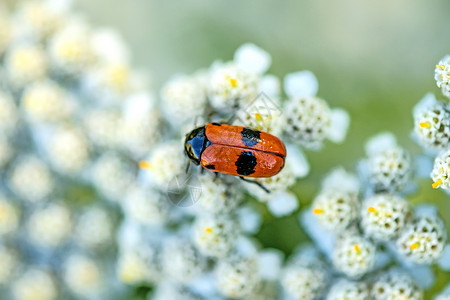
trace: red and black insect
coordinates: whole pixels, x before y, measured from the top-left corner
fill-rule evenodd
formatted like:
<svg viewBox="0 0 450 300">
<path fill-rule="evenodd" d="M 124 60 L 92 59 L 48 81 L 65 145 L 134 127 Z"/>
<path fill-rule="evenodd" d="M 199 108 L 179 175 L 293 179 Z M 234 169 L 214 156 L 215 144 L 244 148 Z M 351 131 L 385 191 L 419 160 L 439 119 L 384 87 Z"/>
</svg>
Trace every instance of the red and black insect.
<svg viewBox="0 0 450 300">
<path fill-rule="evenodd" d="M 256 181 L 249 181 L 244 177 L 270 177 L 276 175 L 283 169 L 286 155 L 286 148 L 280 139 L 268 133 L 254 130 L 240 126 L 235 126 L 218 123 L 211 123 L 195 129 L 186 135 L 185 144 L 185 153 L 193 163 L 213 172 L 222 173 L 238 176 L 243 180 L 251 182 L 260 185 L 264 190 L 268 191 Z"/>
</svg>

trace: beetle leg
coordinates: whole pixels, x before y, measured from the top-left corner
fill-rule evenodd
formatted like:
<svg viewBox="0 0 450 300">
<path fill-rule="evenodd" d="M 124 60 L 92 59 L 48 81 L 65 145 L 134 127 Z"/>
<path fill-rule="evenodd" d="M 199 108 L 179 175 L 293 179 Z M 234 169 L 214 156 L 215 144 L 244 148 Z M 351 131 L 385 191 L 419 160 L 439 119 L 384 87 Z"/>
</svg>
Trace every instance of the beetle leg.
<svg viewBox="0 0 450 300">
<path fill-rule="evenodd" d="M 250 180 L 243 177 L 239 176 L 240 179 L 246 182 L 255 184 L 265 191 L 266 193 L 270 193 L 271 192 L 260 183 L 256 181 Z"/>
<path fill-rule="evenodd" d="M 185 171 L 186 175 L 188 173 L 190 165 L 190 160 L 188 160 Z"/>
</svg>

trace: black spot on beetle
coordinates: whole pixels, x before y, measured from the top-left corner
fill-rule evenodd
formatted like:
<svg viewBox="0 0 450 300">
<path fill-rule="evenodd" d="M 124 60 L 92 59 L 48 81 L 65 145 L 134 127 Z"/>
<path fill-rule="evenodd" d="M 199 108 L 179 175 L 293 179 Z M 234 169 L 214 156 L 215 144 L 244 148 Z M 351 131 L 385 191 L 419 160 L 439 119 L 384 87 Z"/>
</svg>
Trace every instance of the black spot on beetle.
<svg viewBox="0 0 450 300">
<path fill-rule="evenodd" d="M 239 175 L 246 176 L 253 174 L 255 171 L 254 169 L 257 164 L 257 161 L 255 156 L 253 152 L 249 151 L 242 151 L 237 160 L 235 164 L 237 167 L 237 172 Z"/>
<path fill-rule="evenodd" d="M 221 126 L 222 124 L 215 122 L 210 123 L 215 126 Z"/>
<path fill-rule="evenodd" d="M 206 164 L 208 165 L 205 165 L 205 169 L 206 168 L 210 170 L 214 170 L 215 169 L 215 165 L 210 164 Z"/>
<path fill-rule="evenodd" d="M 242 138 L 241 139 L 245 145 L 246 146 L 250 147 L 255 145 L 259 143 L 260 139 L 260 131 L 257 131 L 247 128 L 244 127 L 241 133 Z"/>
</svg>

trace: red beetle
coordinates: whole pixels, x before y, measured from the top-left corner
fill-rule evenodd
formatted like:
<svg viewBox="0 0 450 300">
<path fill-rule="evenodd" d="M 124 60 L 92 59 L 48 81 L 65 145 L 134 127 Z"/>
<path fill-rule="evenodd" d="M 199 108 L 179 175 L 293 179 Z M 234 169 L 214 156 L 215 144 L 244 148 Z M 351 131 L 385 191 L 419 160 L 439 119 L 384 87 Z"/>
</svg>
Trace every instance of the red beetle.
<svg viewBox="0 0 450 300">
<path fill-rule="evenodd" d="M 244 180 L 258 184 L 265 190 L 258 182 L 246 180 L 244 177 L 270 177 L 276 175 L 283 169 L 286 155 L 286 148 L 280 139 L 268 133 L 254 130 L 240 126 L 235 126 L 218 123 L 211 123 L 195 129 L 186 135 L 185 144 L 185 152 L 189 159 L 197 165 L 201 164 L 202 167 L 211 171 L 238 176 Z"/>
</svg>

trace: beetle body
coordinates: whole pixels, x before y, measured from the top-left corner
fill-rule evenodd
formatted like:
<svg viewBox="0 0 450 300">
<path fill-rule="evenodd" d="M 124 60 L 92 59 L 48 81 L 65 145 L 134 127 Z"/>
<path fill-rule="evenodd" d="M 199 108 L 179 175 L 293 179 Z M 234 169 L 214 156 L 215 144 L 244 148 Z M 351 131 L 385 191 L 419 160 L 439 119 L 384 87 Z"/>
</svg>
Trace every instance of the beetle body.
<svg viewBox="0 0 450 300">
<path fill-rule="evenodd" d="M 195 164 L 200 165 L 204 168 L 211 171 L 228 174 L 241 177 L 270 177 L 279 173 L 283 168 L 286 155 L 286 150 L 284 144 L 276 137 L 268 133 L 253 130 L 245 127 L 216 123 L 210 123 L 206 125 L 195 129 L 186 136 L 185 145 L 185 153 Z"/>
</svg>

